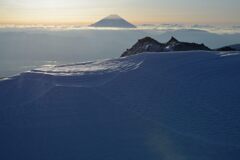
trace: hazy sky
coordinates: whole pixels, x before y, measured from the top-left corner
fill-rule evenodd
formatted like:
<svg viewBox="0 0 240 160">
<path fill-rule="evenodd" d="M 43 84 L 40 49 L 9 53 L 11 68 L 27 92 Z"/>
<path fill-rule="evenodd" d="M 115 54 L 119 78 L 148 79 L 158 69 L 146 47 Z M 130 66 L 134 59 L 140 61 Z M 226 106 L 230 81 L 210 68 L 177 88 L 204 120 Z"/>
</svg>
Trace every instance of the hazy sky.
<svg viewBox="0 0 240 160">
<path fill-rule="evenodd" d="M 134 23 L 213 23 L 240 24 L 240 0 L 0 0 L 0 23 L 3 24 L 26 24 L 34 24 L 38 23 L 41 24 L 72 23 L 74 24 L 91 23 L 100 19 L 101 18 L 110 14 L 118 14 L 123 17 Z"/>
</svg>

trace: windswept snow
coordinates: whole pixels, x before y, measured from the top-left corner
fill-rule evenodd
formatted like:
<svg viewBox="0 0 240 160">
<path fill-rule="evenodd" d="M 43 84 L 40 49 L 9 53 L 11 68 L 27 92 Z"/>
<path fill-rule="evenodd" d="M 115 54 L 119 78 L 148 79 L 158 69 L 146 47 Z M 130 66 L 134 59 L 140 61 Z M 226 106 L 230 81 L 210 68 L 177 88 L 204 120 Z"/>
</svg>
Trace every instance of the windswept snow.
<svg viewBox="0 0 240 160">
<path fill-rule="evenodd" d="M 231 56 L 240 55 L 240 52 L 236 52 L 232 51 L 233 52 L 220 52 L 219 55 L 223 57 L 227 56 Z"/>
<path fill-rule="evenodd" d="M 136 68 L 142 63 L 140 62 L 135 63 L 137 62 L 135 61 L 131 62 L 131 61 L 126 62 L 121 60 L 107 60 L 103 61 L 100 61 L 88 62 L 76 64 L 54 66 L 52 65 L 47 65 L 37 69 L 31 71 L 29 72 L 36 73 L 40 73 L 54 75 L 63 75 L 61 76 L 68 75 L 75 75 L 94 74 L 102 74 L 106 72 L 115 72 L 117 71 L 122 72 L 131 70 Z"/>
<path fill-rule="evenodd" d="M 218 52 L 191 51 L 187 52 L 144 53 L 124 58 L 57 66 L 46 66 L 0 81 L 0 159 L 22 159 L 26 160 L 39 159 L 51 160 L 55 159 L 90 160 L 109 159 L 120 160 L 124 159 L 153 160 L 180 160 L 184 159 L 205 160 L 221 159 L 236 160 L 240 158 L 240 62 L 239 52 Z"/>
</svg>

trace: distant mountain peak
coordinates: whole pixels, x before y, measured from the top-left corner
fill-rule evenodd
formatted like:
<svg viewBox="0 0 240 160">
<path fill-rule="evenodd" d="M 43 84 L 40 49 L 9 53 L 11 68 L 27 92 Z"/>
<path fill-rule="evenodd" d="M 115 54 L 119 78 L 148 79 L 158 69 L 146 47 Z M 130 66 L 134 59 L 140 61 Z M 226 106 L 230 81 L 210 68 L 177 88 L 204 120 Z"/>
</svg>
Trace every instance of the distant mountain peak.
<svg viewBox="0 0 240 160">
<path fill-rule="evenodd" d="M 136 28 L 136 26 L 132 24 L 118 15 L 116 14 L 112 14 L 108 16 L 89 26 L 94 27 L 108 27 L 123 28 Z"/>
<path fill-rule="evenodd" d="M 103 19 L 122 19 L 119 15 L 115 14 L 112 14 L 108 16 Z"/>
</svg>

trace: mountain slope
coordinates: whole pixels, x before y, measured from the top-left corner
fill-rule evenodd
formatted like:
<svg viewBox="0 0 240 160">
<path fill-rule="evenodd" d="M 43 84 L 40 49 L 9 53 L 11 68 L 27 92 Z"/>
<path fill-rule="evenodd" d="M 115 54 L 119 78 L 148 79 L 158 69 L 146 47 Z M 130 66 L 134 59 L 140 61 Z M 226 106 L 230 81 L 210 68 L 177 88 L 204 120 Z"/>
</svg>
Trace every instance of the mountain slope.
<svg viewBox="0 0 240 160">
<path fill-rule="evenodd" d="M 117 15 L 110 15 L 91 25 L 89 26 L 94 27 L 110 27 L 125 28 L 136 28 L 136 26 L 135 26 L 124 19 Z"/>
<path fill-rule="evenodd" d="M 124 58 L 59 66 L 46 66 L 8 79 L 0 81 L 0 142 L 0 158 L 5 160 L 12 159 L 50 159 L 87 159 L 91 160 L 106 159 L 111 159 L 168 160 L 185 159 L 204 160 L 221 159 L 236 160 L 240 158 L 240 107 L 240 71 L 240 52 L 220 53 L 216 52 L 192 51 L 190 52 L 146 53 Z"/>
</svg>

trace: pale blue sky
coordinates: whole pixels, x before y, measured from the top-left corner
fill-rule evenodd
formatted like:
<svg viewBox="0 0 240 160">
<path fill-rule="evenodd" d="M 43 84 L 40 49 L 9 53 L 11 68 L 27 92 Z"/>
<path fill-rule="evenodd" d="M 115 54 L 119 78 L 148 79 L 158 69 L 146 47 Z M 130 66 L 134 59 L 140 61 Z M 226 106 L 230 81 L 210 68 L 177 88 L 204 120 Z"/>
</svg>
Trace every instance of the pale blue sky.
<svg viewBox="0 0 240 160">
<path fill-rule="evenodd" d="M 240 0 L 163 0 L 119 0 L 115 1 L 111 0 L 88 0 L 90 1 L 82 0 L 0 0 L 0 23 L 67 23 L 90 23 L 110 14 L 118 14 L 132 22 L 137 23 L 215 23 L 236 24 L 240 24 Z"/>
</svg>

